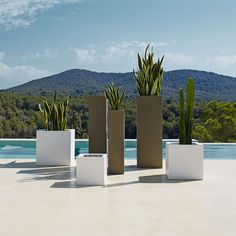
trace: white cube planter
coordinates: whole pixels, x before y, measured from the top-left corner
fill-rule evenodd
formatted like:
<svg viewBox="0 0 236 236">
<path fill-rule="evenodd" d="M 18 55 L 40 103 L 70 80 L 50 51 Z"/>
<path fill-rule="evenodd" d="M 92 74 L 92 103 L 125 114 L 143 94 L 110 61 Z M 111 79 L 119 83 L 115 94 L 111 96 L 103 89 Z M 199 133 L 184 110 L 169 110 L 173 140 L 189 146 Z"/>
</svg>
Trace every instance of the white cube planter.
<svg viewBox="0 0 236 236">
<path fill-rule="evenodd" d="M 69 130 L 61 131 L 55 131 L 37 130 L 37 135 L 36 133 L 37 138 L 36 149 L 36 165 L 49 165 L 53 166 L 60 165 L 71 165 L 74 159 L 75 155 L 75 132 L 74 128 Z"/>
<path fill-rule="evenodd" d="M 191 145 L 181 145 L 177 143 L 166 142 L 166 171 L 168 179 L 203 179 L 203 167 L 204 153 L 203 144 L 195 143 Z"/>
<path fill-rule="evenodd" d="M 107 154 L 93 154 L 89 153 L 91 154 L 80 154 L 80 155 L 76 157 L 77 161 L 76 176 L 76 185 L 94 186 L 98 185 L 102 186 L 106 186 L 107 182 Z"/>
</svg>

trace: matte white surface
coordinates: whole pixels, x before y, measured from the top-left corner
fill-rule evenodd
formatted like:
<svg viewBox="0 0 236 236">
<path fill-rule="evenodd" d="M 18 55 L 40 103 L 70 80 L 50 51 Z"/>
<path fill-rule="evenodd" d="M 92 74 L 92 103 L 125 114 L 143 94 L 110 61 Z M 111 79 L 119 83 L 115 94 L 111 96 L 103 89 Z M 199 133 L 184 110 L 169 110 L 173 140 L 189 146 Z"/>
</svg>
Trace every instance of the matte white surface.
<svg viewBox="0 0 236 236">
<path fill-rule="evenodd" d="M 181 145 L 177 143 L 171 143 L 167 142 L 166 145 L 166 170 L 168 178 L 169 179 L 203 179 L 203 167 L 204 155 L 203 144 L 195 143 L 197 144 L 187 145 Z"/>
<path fill-rule="evenodd" d="M 72 162 L 75 156 L 75 130 L 71 129 L 72 130 L 58 131 L 49 131 L 39 130 L 37 131 L 36 154 L 36 164 L 39 165 L 71 165 Z"/>
<path fill-rule="evenodd" d="M 106 186 L 107 182 L 107 154 L 94 154 L 88 153 L 90 154 L 80 154 L 80 155 L 76 157 L 77 161 L 76 176 L 76 181 L 77 185 L 84 185 L 89 186 L 93 185 L 95 186 L 97 185 Z M 100 155 L 100 157 L 94 156 L 95 155 Z M 85 155 L 89 155 L 89 157 L 85 157 Z"/>
</svg>

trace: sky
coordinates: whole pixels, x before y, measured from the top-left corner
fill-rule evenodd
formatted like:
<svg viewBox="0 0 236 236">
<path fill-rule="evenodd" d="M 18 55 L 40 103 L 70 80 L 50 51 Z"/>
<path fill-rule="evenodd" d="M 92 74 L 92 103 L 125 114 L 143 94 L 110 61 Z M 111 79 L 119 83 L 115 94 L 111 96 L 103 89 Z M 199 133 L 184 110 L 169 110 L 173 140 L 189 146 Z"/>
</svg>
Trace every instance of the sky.
<svg viewBox="0 0 236 236">
<path fill-rule="evenodd" d="M 192 69 L 203 70 L 236 77 L 236 1 L 232 0 L 96 0 L 0 0 L 0 88 L 6 88 L 24 83 L 28 81 L 75 68 L 91 70 L 101 72 L 127 72 L 137 68 L 137 53 L 142 53 L 149 42 L 155 52 L 156 58 L 165 55 L 164 64 L 164 71 L 180 69 Z"/>
</svg>

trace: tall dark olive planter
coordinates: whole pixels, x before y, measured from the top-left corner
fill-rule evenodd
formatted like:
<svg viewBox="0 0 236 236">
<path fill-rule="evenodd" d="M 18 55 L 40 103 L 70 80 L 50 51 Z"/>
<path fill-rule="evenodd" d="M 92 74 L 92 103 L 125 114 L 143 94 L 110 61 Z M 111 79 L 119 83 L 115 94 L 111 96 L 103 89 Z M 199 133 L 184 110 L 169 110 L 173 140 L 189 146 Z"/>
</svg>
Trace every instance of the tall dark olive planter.
<svg viewBox="0 0 236 236">
<path fill-rule="evenodd" d="M 107 101 L 105 97 L 106 96 L 90 96 L 89 99 L 89 117 L 88 126 L 89 146 L 89 153 L 107 153 Z"/>
<path fill-rule="evenodd" d="M 123 174 L 124 172 L 124 149 L 125 129 L 125 114 L 123 110 L 112 110 L 108 111 L 108 173 L 111 174 Z"/>
<path fill-rule="evenodd" d="M 161 168 L 162 166 L 162 96 L 140 96 L 137 100 L 137 164 L 138 168 Z"/>
</svg>

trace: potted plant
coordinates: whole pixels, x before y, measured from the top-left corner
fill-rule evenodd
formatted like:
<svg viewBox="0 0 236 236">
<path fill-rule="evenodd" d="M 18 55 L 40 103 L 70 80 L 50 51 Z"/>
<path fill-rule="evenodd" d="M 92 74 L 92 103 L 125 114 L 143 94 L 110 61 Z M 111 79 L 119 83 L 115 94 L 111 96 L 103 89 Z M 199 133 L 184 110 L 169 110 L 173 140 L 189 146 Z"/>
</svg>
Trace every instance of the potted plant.
<svg viewBox="0 0 236 236">
<path fill-rule="evenodd" d="M 185 103 L 184 96 L 184 91 L 182 87 L 179 92 L 180 98 L 180 107 L 179 130 L 179 143 L 166 143 L 166 165 L 167 175 L 169 179 L 203 179 L 203 161 L 204 157 L 203 146 L 204 145 L 197 142 L 193 143 L 192 140 L 193 113 L 195 97 L 194 81 L 192 78 L 188 78 L 187 83 L 187 97 Z M 186 102 L 186 107 L 184 106 Z"/>
<path fill-rule="evenodd" d="M 161 91 L 164 72 L 162 66 L 164 56 L 160 59 L 159 57 L 156 63 L 154 60 L 154 54 L 153 50 L 149 50 L 149 44 L 146 48 L 144 56 L 142 58 L 138 53 L 138 70 L 134 71 L 134 75 L 137 86 L 138 91 L 140 95 L 137 99 L 137 166 L 140 168 L 162 168 L 162 102 Z"/>
<path fill-rule="evenodd" d="M 57 102 L 57 94 L 54 95 L 53 103 L 50 105 L 46 99 L 43 100 L 42 104 L 39 105 L 39 109 L 43 116 L 45 126 L 45 130 L 37 130 L 36 157 L 36 165 L 71 165 L 73 159 L 75 154 L 75 129 L 66 129 L 67 125 L 68 98 Z"/>
<path fill-rule="evenodd" d="M 105 96 L 109 102 L 110 106 L 110 110 L 108 112 L 108 173 L 111 174 L 123 174 L 124 172 L 124 149 L 125 129 L 125 115 L 124 110 L 121 109 L 121 105 L 124 95 L 124 93 L 119 91 L 112 82 L 104 91 Z"/>
</svg>

